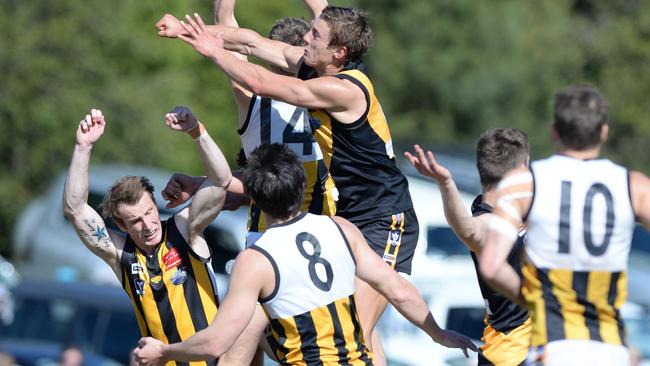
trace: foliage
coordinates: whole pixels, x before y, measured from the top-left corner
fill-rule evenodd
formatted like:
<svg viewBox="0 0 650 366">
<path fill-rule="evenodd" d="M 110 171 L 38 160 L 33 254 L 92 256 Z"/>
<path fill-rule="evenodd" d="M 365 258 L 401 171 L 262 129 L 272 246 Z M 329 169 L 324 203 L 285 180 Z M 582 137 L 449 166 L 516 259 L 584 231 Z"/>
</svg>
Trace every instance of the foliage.
<svg viewBox="0 0 650 366">
<path fill-rule="evenodd" d="M 470 0 L 406 1 L 360 0 L 353 2 L 334 1 L 336 5 L 356 6 L 367 9 L 377 38 L 367 60 L 376 89 L 391 124 L 394 139 L 400 147 L 415 142 L 433 146 L 460 144 L 468 151 L 479 133 L 489 126 L 515 126 L 529 133 L 535 158 L 552 150 L 548 132 L 553 91 L 576 82 L 597 85 L 611 102 L 612 138 L 605 155 L 646 172 L 650 157 L 643 148 L 650 135 L 650 124 L 644 123 L 650 107 L 645 98 L 650 93 L 648 62 L 650 55 L 650 12 L 646 1 L 607 2 L 591 0 L 528 2 L 509 0 L 478 2 Z M 8 253 L 14 219 L 27 202 L 43 191 L 53 177 L 68 165 L 77 123 L 91 107 L 103 108 L 108 120 L 107 132 L 93 152 L 93 162 L 108 161 L 151 165 L 196 174 L 202 172 L 197 155 L 186 137 L 171 133 L 161 124 L 164 113 L 175 105 L 191 106 L 232 161 L 239 145 L 235 129 L 236 110 L 224 75 L 180 41 L 158 38 L 153 25 L 165 11 L 179 16 L 197 11 L 206 19 L 211 19 L 211 1 L 170 1 L 32 1 L 4 0 L 0 6 L 0 26 L 4 31 L 0 46 L 0 68 L 4 71 L 0 97 L 0 253 Z M 239 0 L 236 12 L 241 25 L 264 33 L 279 16 L 307 14 L 300 0 L 277 2 L 261 0 Z"/>
</svg>

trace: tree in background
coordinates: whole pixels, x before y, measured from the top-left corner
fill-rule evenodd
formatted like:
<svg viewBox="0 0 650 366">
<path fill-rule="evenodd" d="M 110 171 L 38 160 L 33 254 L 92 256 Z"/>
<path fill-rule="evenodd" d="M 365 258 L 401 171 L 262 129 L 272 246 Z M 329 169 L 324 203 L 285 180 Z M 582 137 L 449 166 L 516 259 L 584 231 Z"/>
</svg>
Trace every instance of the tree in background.
<svg viewBox="0 0 650 366">
<path fill-rule="evenodd" d="M 368 9 L 376 37 L 367 61 L 398 147 L 417 142 L 433 146 L 465 144 L 467 152 L 480 132 L 491 126 L 517 127 L 529 133 L 534 156 L 551 152 L 548 136 L 553 91 L 580 81 L 596 85 L 611 102 L 612 135 L 605 155 L 634 168 L 649 172 L 650 156 L 644 148 L 650 140 L 650 103 L 646 102 L 650 92 L 650 3 L 634 0 L 611 2 L 588 0 L 534 2 L 511 0 L 480 1 L 464 0 L 370 0 L 338 1 L 333 4 Z M 92 0 L 83 1 L 5 0 L 0 5 L 0 68 L 3 73 L 0 95 L 0 253 L 8 254 L 14 220 L 27 201 L 39 194 L 69 162 L 72 136 L 69 126 L 78 123 L 79 113 L 94 107 L 102 108 L 113 123 L 111 131 L 93 154 L 94 163 L 101 161 L 150 165 L 195 174 L 201 172 L 200 163 L 189 149 L 175 149 L 183 140 L 164 131 L 161 118 L 173 105 L 188 105 L 209 122 L 211 135 L 223 136 L 225 154 L 233 161 L 239 145 L 231 120 L 237 116 L 225 77 L 207 60 L 199 57 L 183 43 L 158 38 L 153 25 L 165 11 L 179 16 L 197 11 L 206 19 L 211 19 L 211 1 L 197 0 L 178 1 Z M 240 25 L 265 33 L 277 17 L 292 15 L 308 16 L 301 1 L 238 0 L 237 14 Z"/>
</svg>

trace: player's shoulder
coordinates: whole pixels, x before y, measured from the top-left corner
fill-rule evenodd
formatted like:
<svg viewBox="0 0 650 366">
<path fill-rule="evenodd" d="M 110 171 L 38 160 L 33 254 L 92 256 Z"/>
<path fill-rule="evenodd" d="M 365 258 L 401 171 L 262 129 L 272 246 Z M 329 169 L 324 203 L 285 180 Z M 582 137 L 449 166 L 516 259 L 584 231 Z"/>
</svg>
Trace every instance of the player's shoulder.
<svg viewBox="0 0 650 366">
<path fill-rule="evenodd" d="M 533 182 L 533 175 L 529 166 L 523 166 L 511 170 L 505 174 L 497 186 L 497 191 L 501 192 L 506 191 L 513 191 L 524 190 L 532 188 Z"/>
</svg>

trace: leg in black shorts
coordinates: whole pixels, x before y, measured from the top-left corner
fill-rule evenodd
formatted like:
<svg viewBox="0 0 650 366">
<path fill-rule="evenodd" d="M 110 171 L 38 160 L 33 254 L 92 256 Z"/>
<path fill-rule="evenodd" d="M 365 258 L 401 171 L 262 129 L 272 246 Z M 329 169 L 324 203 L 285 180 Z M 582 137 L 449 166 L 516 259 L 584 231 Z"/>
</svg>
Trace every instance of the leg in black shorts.
<svg viewBox="0 0 650 366">
<path fill-rule="evenodd" d="M 411 265 L 418 239 L 419 233 L 419 224 L 414 210 L 412 208 L 408 210 L 388 216 L 359 223 L 358 221 L 354 223 L 361 231 L 371 248 L 387 263 L 397 271 L 402 273 L 411 274 Z"/>
</svg>

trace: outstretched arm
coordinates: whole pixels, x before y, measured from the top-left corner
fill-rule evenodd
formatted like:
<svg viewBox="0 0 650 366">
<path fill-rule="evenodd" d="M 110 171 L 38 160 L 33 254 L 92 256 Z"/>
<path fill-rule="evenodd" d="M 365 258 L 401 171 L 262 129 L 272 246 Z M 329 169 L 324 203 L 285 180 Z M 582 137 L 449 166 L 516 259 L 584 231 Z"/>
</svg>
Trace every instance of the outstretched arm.
<svg viewBox="0 0 650 366">
<path fill-rule="evenodd" d="M 317 18 L 328 5 L 328 4 L 327 0 L 304 0 L 305 4 L 308 8 L 311 14 L 312 18 L 313 19 Z"/>
<path fill-rule="evenodd" d="M 269 39 L 252 30 L 219 24 L 206 26 L 207 31 L 214 36 L 219 36 L 223 39 L 224 43 L 223 47 L 227 50 L 237 52 L 243 55 L 256 57 L 268 63 L 291 73 L 297 73 L 304 51 L 304 47 L 292 46 L 282 42 Z M 183 35 L 187 36 L 187 31 L 182 28 L 180 20 L 171 14 L 164 14 L 155 26 L 158 30 L 158 35 L 162 37 L 173 38 L 179 38 Z"/>
<path fill-rule="evenodd" d="M 86 247 L 109 264 L 120 280 L 121 272 L 119 268 L 119 257 L 117 249 L 101 216 L 91 207 L 87 204 L 88 190 L 88 174 L 91 151 L 94 143 L 102 136 L 105 126 L 105 121 L 101 110 L 94 109 L 79 122 L 76 134 L 76 141 L 64 189 L 64 213 L 75 229 L 80 239 Z M 116 239 L 118 234 L 113 234 Z"/>
<path fill-rule="evenodd" d="M 335 221 L 340 225 L 351 246 L 356 263 L 356 276 L 366 282 L 385 297 L 404 317 L 424 331 L 436 342 L 447 347 L 462 349 L 466 356 L 468 348 L 474 351 L 478 350 L 469 338 L 455 332 L 441 329 L 433 317 L 426 303 L 414 286 L 386 264 L 369 247 L 360 231 L 351 222 L 339 217 L 334 217 Z"/>
<path fill-rule="evenodd" d="M 182 23 L 183 28 L 188 32 L 188 36 L 180 35 L 179 38 L 191 45 L 203 56 L 211 58 L 229 77 L 249 90 L 257 94 L 286 102 L 290 104 L 311 108 L 325 109 L 334 113 L 350 113 L 356 116 L 355 121 L 366 109 L 365 96 L 359 87 L 348 81 L 332 77 L 321 77 L 305 81 L 292 77 L 275 74 L 257 65 L 239 60 L 235 58 L 223 48 L 223 40 L 208 33 L 207 29 L 200 16 L 196 15 L 196 20 L 188 16 L 187 23 Z M 335 115 L 339 121 L 346 121 L 339 115 Z"/>
<path fill-rule="evenodd" d="M 235 6 L 235 0 L 214 0 L 214 4 L 215 24 L 228 27 L 239 28 L 234 12 Z M 238 107 L 238 128 L 242 127 L 246 118 L 253 94 L 231 79 L 229 80 L 235 101 Z M 231 51 L 231 54 L 238 59 L 243 61 L 247 61 L 247 57 L 235 51 Z"/>
<path fill-rule="evenodd" d="M 414 154 L 405 151 L 405 156 L 418 171 L 422 175 L 434 179 L 438 184 L 440 190 L 443 203 L 443 208 L 446 219 L 451 228 L 466 246 L 474 252 L 479 253 L 484 230 L 483 220 L 472 217 L 462 202 L 459 192 L 450 172 L 436 161 L 434 154 L 430 151 L 425 152 L 419 145 L 414 145 Z"/>
<path fill-rule="evenodd" d="M 507 258 L 518 237 L 523 218 L 532 203 L 533 187 L 533 178 L 529 168 L 517 168 L 505 175 L 497 187 L 496 205 L 493 216 L 488 225 L 487 231 L 479 260 L 479 265 L 481 273 L 489 285 L 519 305 L 524 306 L 524 302 L 521 292 L 521 279 L 512 266 L 507 262 Z"/>
<path fill-rule="evenodd" d="M 209 251 L 202 234 L 207 226 L 218 214 L 223 206 L 227 189 L 232 179 L 232 175 L 226 159 L 201 122 L 200 123 L 187 107 L 175 107 L 165 118 L 166 123 L 171 129 L 188 133 L 192 137 L 198 148 L 205 172 L 208 178 L 195 195 L 189 209 L 187 225 L 187 231 L 189 243 L 197 254 L 208 257 Z"/>
<path fill-rule="evenodd" d="M 237 256 L 230 279 L 228 292 L 214 319 L 208 327 L 198 332 L 183 342 L 167 345 L 158 340 L 151 338 L 144 338 L 139 341 L 139 348 L 134 351 L 135 358 L 143 365 L 157 365 L 168 360 L 187 361 L 197 361 L 218 358 L 230 348 L 240 334 L 244 331 L 255 311 L 256 302 L 259 297 L 265 282 L 270 278 L 274 278 L 274 273 L 270 263 L 262 254 L 250 249 L 244 251 Z"/>
</svg>

